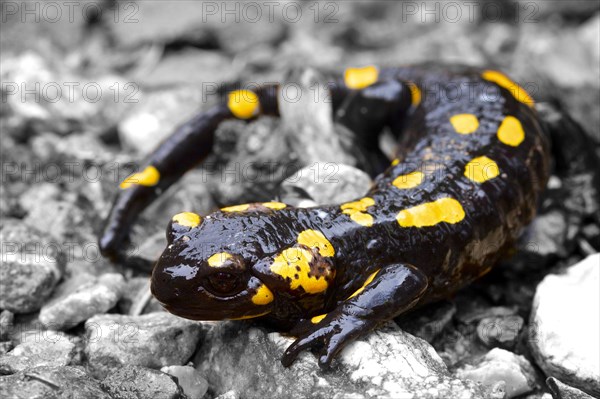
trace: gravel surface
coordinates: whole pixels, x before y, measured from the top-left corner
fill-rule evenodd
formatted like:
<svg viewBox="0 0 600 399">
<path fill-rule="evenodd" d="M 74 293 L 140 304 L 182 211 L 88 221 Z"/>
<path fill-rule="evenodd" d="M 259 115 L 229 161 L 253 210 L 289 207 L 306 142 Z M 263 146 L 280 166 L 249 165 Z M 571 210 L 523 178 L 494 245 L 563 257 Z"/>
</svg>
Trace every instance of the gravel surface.
<svg viewBox="0 0 600 399">
<path fill-rule="evenodd" d="M 261 3 L 166 1 L 121 2 L 103 0 L 68 3 L 2 2 L 0 78 L 2 101 L 0 112 L 2 175 L 0 186 L 0 398 L 282 398 L 305 397 L 490 398 L 564 399 L 600 396 L 598 281 L 600 238 L 598 157 L 600 153 L 600 7 L 597 1 L 546 1 L 416 2 L 278 2 L 270 9 Z M 278 359 L 291 340 L 266 326 L 242 322 L 192 322 L 167 314 L 149 294 L 148 280 L 153 263 L 166 244 L 164 230 L 172 215 L 184 209 L 206 214 L 220 205 L 277 199 L 302 206 L 356 197 L 369 188 L 370 158 L 350 141 L 348 131 L 331 120 L 329 103 L 313 100 L 313 85 L 348 66 L 371 64 L 398 65 L 425 61 L 465 63 L 500 67 L 533 92 L 544 119 L 562 141 L 555 148 L 554 170 L 536 219 L 521 236 L 514 256 L 454 297 L 404 316 L 344 349 L 331 371 L 321 372 L 312 353 L 303 353 L 292 367 L 284 369 Z M 217 102 L 223 93 L 242 82 L 286 81 L 297 84 L 303 97 L 284 106 L 281 119 L 265 117 L 250 123 L 228 122 L 218 128 L 214 153 L 206 164 L 189 173 L 143 213 L 133 229 L 126 258 L 113 264 L 98 253 L 97 238 L 120 183 L 180 122 Z M 336 181 L 313 180 L 311 173 L 327 176 L 335 164 Z M 388 155 L 394 144 L 384 137 L 380 146 Z"/>
</svg>

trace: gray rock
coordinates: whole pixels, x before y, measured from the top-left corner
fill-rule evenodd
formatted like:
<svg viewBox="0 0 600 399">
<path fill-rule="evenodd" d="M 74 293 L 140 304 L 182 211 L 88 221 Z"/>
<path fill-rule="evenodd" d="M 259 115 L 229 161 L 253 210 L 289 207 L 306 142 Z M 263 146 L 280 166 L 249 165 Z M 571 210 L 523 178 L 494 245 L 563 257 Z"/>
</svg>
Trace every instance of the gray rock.
<svg viewBox="0 0 600 399">
<path fill-rule="evenodd" d="M 517 315 L 509 315 L 511 316 L 499 317 L 488 317 L 481 319 L 477 327 L 477 334 L 480 340 L 489 347 L 494 346 L 498 346 L 502 348 L 509 349 L 514 347 L 518 339 L 524 324 L 523 318 Z"/>
<path fill-rule="evenodd" d="M 34 49 L 41 51 L 54 51 L 58 53 L 58 49 L 76 48 L 81 42 L 88 18 L 93 13 L 79 12 L 74 12 L 68 17 L 63 17 L 67 10 L 63 5 L 58 5 L 54 8 L 52 16 L 41 8 L 31 8 L 26 10 L 38 13 L 35 18 L 22 18 L 21 13 L 26 11 L 23 4 L 15 4 L 15 8 L 7 7 L 4 15 L 3 24 L 6 29 L 2 42 L 4 50 L 8 52 L 17 50 Z M 85 7 L 90 1 L 86 0 L 77 6 Z M 101 7 L 101 3 L 94 3 Z"/>
<path fill-rule="evenodd" d="M 272 200 L 278 193 L 280 183 L 288 176 L 300 169 L 301 164 L 281 128 L 281 123 L 278 119 L 270 117 L 264 117 L 248 124 L 237 121 L 223 123 L 216 132 L 216 139 L 213 160 L 203 168 L 208 178 L 207 182 L 218 204 L 229 205 L 242 203 Z"/>
<path fill-rule="evenodd" d="M 14 325 L 14 314 L 8 310 L 4 310 L 0 312 L 0 341 L 4 341 L 9 337 L 11 332 Z"/>
<path fill-rule="evenodd" d="M 154 89 L 177 86 L 200 89 L 205 93 L 216 93 L 223 82 L 233 81 L 241 72 L 242 65 L 237 65 L 231 62 L 231 58 L 221 53 L 193 48 L 186 48 L 176 52 L 164 54 L 155 64 L 139 68 L 128 77 L 145 88 Z M 205 96 L 200 100 L 191 104 L 197 106 L 207 102 Z M 178 73 L 173 73 L 174 69 Z"/>
<path fill-rule="evenodd" d="M 64 252 L 69 262 L 78 259 L 98 261 L 97 239 L 94 232 L 94 228 L 99 218 L 97 211 L 86 197 L 76 194 L 74 187 L 68 190 L 60 189 L 60 184 L 44 182 L 39 184 L 32 184 L 23 194 L 19 200 L 20 206 L 28 213 L 22 221 L 27 225 L 44 232 L 50 236 L 44 243 L 43 250 L 48 251 L 52 250 Z M 77 186 L 80 183 L 75 176 L 73 186 Z M 71 178 L 64 177 L 67 183 Z M 27 239 L 23 238 L 22 242 L 27 242 Z"/>
<path fill-rule="evenodd" d="M 85 352 L 89 360 L 89 369 L 95 377 L 104 377 L 112 369 L 127 364 L 156 368 L 166 366 L 183 364 L 192 356 L 201 337 L 203 328 L 201 323 L 186 320 L 164 312 L 157 312 L 139 316 L 109 315 L 99 315 L 87 320 L 85 326 L 87 341 Z"/>
<path fill-rule="evenodd" d="M 357 168 L 348 165 L 330 162 L 317 162 L 309 166 L 298 171 L 286 179 L 282 184 L 282 190 L 293 191 L 295 187 L 302 189 L 318 204 L 330 204 L 347 202 L 364 196 L 371 186 L 372 181 L 368 174 Z M 281 197 L 282 201 L 286 202 L 285 197 Z"/>
<path fill-rule="evenodd" d="M 548 376 L 552 376 L 569 385 L 595 396 L 600 396 L 600 377 L 598 373 L 600 369 L 600 343 L 597 338 L 600 334 L 600 295 L 598 288 L 600 281 L 600 255 L 596 254 L 588 257 L 579 263 L 568 268 L 563 275 L 547 275 L 538 286 L 533 303 L 530 322 L 531 329 L 530 346 L 536 362 Z"/>
<path fill-rule="evenodd" d="M 535 378 L 535 372 L 529 361 L 523 357 L 499 348 L 494 348 L 487 353 L 479 362 L 474 365 L 468 365 L 457 370 L 456 375 L 462 379 L 472 380 L 481 383 L 485 386 L 496 392 L 504 390 L 508 399 L 533 391 L 536 387 Z M 497 385 L 504 381 L 503 388 Z"/>
<path fill-rule="evenodd" d="M 28 369 L 40 366 L 67 366 L 71 363 L 75 355 L 75 345 L 73 342 L 74 337 L 61 333 L 53 331 L 38 331 L 33 334 L 25 334 L 25 339 L 11 351 L 0 357 L 0 374 L 13 374 Z"/>
<path fill-rule="evenodd" d="M 62 182 L 72 182 L 75 178 L 79 179 L 83 178 L 98 179 L 99 170 L 99 166 L 93 170 L 86 171 L 86 168 L 91 165 L 99 165 L 115 161 L 115 153 L 108 150 L 105 144 L 100 141 L 97 135 L 88 132 L 80 134 L 73 134 L 63 137 L 50 133 L 42 133 L 36 136 L 31 139 L 31 147 L 34 153 L 41 162 L 52 165 L 52 168 L 49 167 L 45 177 L 46 181 L 51 181 L 58 180 Z M 57 167 L 61 168 L 57 180 L 54 174 Z"/>
<path fill-rule="evenodd" d="M 110 395 L 103 391 L 99 382 L 89 376 L 79 368 L 68 366 L 57 367 L 51 366 L 43 366 L 24 370 L 14 374 L 6 376 L 0 376 L 0 397 L 15 399 L 48 398 L 65 399 L 80 398 L 111 399 Z"/>
<path fill-rule="evenodd" d="M 553 52 L 537 52 L 532 55 L 543 63 L 539 66 L 542 73 L 550 78 L 553 83 L 563 87 L 580 87 L 588 85 L 598 86 L 595 76 L 598 72 L 597 59 L 594 55 L 594 46 L 599 44 L 596 38 L 595 43 L 587 43 L 579 39 L 582 35 L 575 30 L 565 30 L 555 35 L 554 40 L 557 46 L 561 46 L 565 50 L 559 53 Z M 596 60 L 590 60 L 590 63 L 579 63 L 574 60 L 583 57 L 596 58 Z M 533 38 L 534 42 L 529 45 L 539 44 L 541 40 L 548 40 L 547 36 L 542 39 L 541 37 L 537 39 Z"/>
<path fill-rule="evenodd" d="M 56 201 L 60 199 L 62 194 L 59 185 L 48 182 L 41 182 L 31 186 L 19 197 L 19 204 L 23 209 L 28 210 L 48 201 Z"/>
<path fill-rule="evenodd" d="M 332 114 L 332 105 L 324 81 L 324 77 L 313 69 L 293 71 L 284 84 L 285 89 L 280 90 L 279 105 L 283 132 L 289 139 L 292 149 L 304 165 L 308 167 L 322 163 L 333 165 L 343 164 L 355 166 L 359 163 L 352 151 L 356 146 L 352 144 L 352 134 L 344 127 L 337 128 L 333 121 Z M 330 167 L 324 177 L 334 175 L 336 170 Z"/>
<path fill-rule="evenodd" d="M 435 348 L 450 368 L 458 367 L 475 359 L 481 358 L 487 354 L 490 346 L 501 346 L 500 341 L 506 340 L 506 346 L 515 345 L 519 342 L 518 338 L 522 336 L 517 332 L 521 330 L 510 322 L 517 319 L 517 307 L 511 308 L 503 306 L 493 306 L 484 296 L 476 293 L 482 288 L 471 287 L 458 293 L 454 299 L 457 309 L 452 327 L 447 329 L 441 337 L 435 343 Z M 495 286 L 485 285 L 485 296 L 492 295 Z M 506 282 L 496 289 L 506 290 Z"/>
<path fill-rule="evenodd" d="M 123 120 L 119 122 L 118 129 L 119 137 L 122 144 L 126 149 L 133 150 L 141 156 L 145 156 L 155 149 L 158 144 L 172 133 L 176 127 L 200 111 L 200 106 L 202 102 L 202 92 L 200 87 L 188 87 L 179 89 L 163 90 L 146 94 L 141 97 L 140 101 Z"/>
<path fill-rule="evenodd" d="M 47 328 L 58 330 L 67 330 L 86 320 L 95 315 L 102 314 L 106 312 L 115 306 L 122 295 L 125 285 L 124 277 L 120 274 L 114 273 L 108 273 L 81 286 L 75 291 L 67 294 L 66 296 L 57 298 L 41 308 L 39 318 L 40 322 Z"/>
<path fill-rule="evenodd" d="M 29 225 L 20 219 L 8 218 L 3 220 L 3 226 L 0 232 L 0 240 L 3 244 L 3 250 L 7 253 L 18 253 L 21 257 L 29 254 L 50 261 L 56 261 L 59 267 L 61 274 L 64 272 L 66 258 L 63 246 L 59 243 L 50 235 L 38 227 Z M 29 190 L 21 194 L 24 199 Z M 41 201 L 47 200 L 43 195 Z M 38 187 L 46 187 L 44 184 Z M 41 191 L 47 193 L 46 189 Z"/>
<path fill-rule="evenodd" d="M 548 266 L 549 262 L 560 257 L 565 257 L 568 253 L 567 248 L 569 244 L 567 215 L 561 210 L 555 209 L 537 216 L 519 238 L 518 242 L 519 252 L 516 259 L 510 262 L 521 268 L 528 268 L 525 270 L 538 270 Z"/>
<path fill-rule="evenodd" d="M 396 320 L 401 328 L 407 332 L 430 343 L 434 341 L 442 332 L 451 321 L 456 311 L 456 307 L 453 302 L 446 301 L 430 305 L 414 313 L 407 316 L 401 317 Z"/>
<path fill-rule="evenodd" d="M 278 200 L 286 204 L 299 208 L 307 208 L 316 206 L 320 205 L 301 187 L 297 186 L 293 184 L 286 184 L 284 180 L 280 188 L 277 196 Z"/>
<path fill-rule="evenodd" d="M 457 301 L 458 303 L 456 317 L 460 322 L 467 324 L 478 322 L 484 318 L 501 317 L 508 317 L 516 314 L 516 309 L 502 306 L 498 306 L 490 307 L 489 304 L 485 303 L 478 298 L 479 300 L 474 301 L 472 297 L 465 291 L 458 294 Z"/>
<path fill-rule="evenodd" d="M 166 7 L 143 3 L 137 5 L 131 22 L 143 21 L 143 23 L 110 23 L 110 17 L 107 24 L 118 44 L 128 48 L 132 48 L 151 43 L 161 44 L 178 43 L 185 43 L 189 46 L 201 48 L 219 48 L 227 53 L 238 54 L 276 45 L 285 38 L 288 26 L 284 24 L 281 5 L 273 4 L 278 9 L 274 12 L 269 12 L 268 7 L 259 3 L 249 6 L 242 4 L 234 7 L 223 3 L 207 3 L 201 7 L 183 2 L 178 2 Z M 177 25 L 167 22 L 178 21 Z"/>
<path fill-rule="evenodd" d="M 33 312 L 39 309 L 50 295 L 61 276 L 61 268 L 56 259 L 40 254 L 31 254 L 7 253 L 2 251 L 2 261 L 0 265 L 0 299 L 0 308 L 19 314 Z"/>
<path fill-rule="evenodd" d="M 98 74 L 92 79 L 78 74 L 66 67 L 64 62 L 54 62 L 32 51 L 20 51 L 19 56 L 7 58 L 2 65 L 2 80 L 27 89 L 30 97 L 23 102 L 20 90 L 6 98 L 5 102 L 12 112 L 15 120 L 11 134 L 31 131 L 35 132 L 48 131 L 66 134 L 84 126 L 102 130 L 113 122 L 106 116 L 116 117 L 119 113 L 114 110 L 128 105 L 123 101 L 115 100 L 115 95 L 121 93 L 126 82 L 124 78 L 113 75 Z M 75 84 L 70 88 L 67 83 Z M 115 93 L 116 86 L 120 89 Z M 69 18 L 59 18 L 64 21 Z"/>
<path fill-rule="evenodd" d="M 486 397 L 483 391 L 473 383 L 453 378 L 435 351 L 424 341 L 403 332 L 393 323 L 349 345 L 334 362 L 333 369 L 327 372 L 320 371 L 315 356 L 309 352 L 302 352 L 291 368 L 284 368 L 279 360 L 283 352 L 294 340 L 276 333 L 267 334 L 263 329 L 249 328 L 247 324 L 224 322 L 216 325 L 210 330 L 206 339 L 194 362 L 207 377 L 212 390 L 218 395 L 230 391 L 243 392 L 244 397 L 297 398 L 310 397 L 382 397 L 447 398 L 451 397 L 472 398 Z"/>
<path fill-rule="evenodd" d="M 79 253 L 87 245 L 95 245 L 96 239 L 93 230 L 91 219 L 93 220 L 94 214 L 90 219 L 90 214 L 76 203 L 69 201 L 61 200 L 59 201 L 49 201 L 37 204 L 33 207 L 28 209 L 28 214 L 24 220 L 26 223 L 52 235 L 55 240 L 60 243 L 77 243 L 80 248 Z"/>
<path fill-rule="evenodd" d="M 4 219 L 11 216 L 14 212 L 15 205 L 15 201 L 14 197 L 7 195 L 6 192 L 5 185 L 1 183 L 0 187 L 0 191 L 1 189 L 3 194 L 0 198 L 0 218 Z M 2 226 L 0 224 L 0 229 Z"/>
<path fill-rule="evenodd" d="M 7 354 L 10 350 L 12 350 L 14 346 L 12 342 L 13 341 L 3 341 L 1 342 L 0 343 L 0 356 Z"/>
<path fill-rule="evenodd" d="M 214 399 L 239 399 L 240 397 L 239 393 L 237 391 L 231 390 L 218 396 Z"/>
<path fill-rule="evenodd" d="M 101 383 L 102 388 L 111 395 L 113 399 L 133 399 L 144 398 L 167 399 L 185 399 L 182 389 L 172 377 L 166 373 L 144 367 L 131 365 L 126 365 L 116 370 L 108 375 Z"/>
<path fill-rule="evenodd" d="M 147 305 L 141 301 L 145 301 L 150 289 L 150 279 L 146 277 L 134 277 L 127 280 L 122 296 L 118 303 L 118 309 L 120 314 L 128 314 L 132 316 L 136 316 L 142 314 L 142 310 Z"/>
<path fill-rule="evenodd" d="M 134 225 L 130 233 L 130 237 L 132 244 L 127 250 L 127 258 L 126 263 L 128 267 L 142 271 L 150 274 L 156 261 L 167 245 L 166 235 L 164 231 L 158 231 L 152 234 L 151 231 L 155 229 L 159 229 L 163 230 L 167 225 L 160 226 L 155 222 L 153 223 L 145 223 L 138 225 Z M 164 217 L 164 220 L 168 223 L 169 218 Z M 149 228 L 148 229 L 148 224 L 152 224 Z"/>
<path fill-rule="evenodd" d="M 565 384 L 553 377 L 549 377 L 546 381 L 546 383 L 552 394 L 553 399 L 591 399 L 593 397 L 580 390 L 569 386 Z"/>
<path fill-rule="evenodd" d="M 340 362 L 347 367 L 350 377 L 350 381 L 360 384 L 373 385 L 366 393 L 375 392 L 382 396 L 406 396 L 411 395 L 416 398 L 479 397 L 485 396 L 483 391 L 474 384 L 460 380 L 451 376 L 442 360 L 431 346 L 424 341 L 405 333 L 391 325 L 389 329 L 383 329 L 371 334 L 364 340 L 360 340 L 348 347 L 340 356 Z"/>
<path fill-rule="evenodd" d="M 179 386 L 183 389 L 183 393 L 190 399 L 199 399 L 203 397 L 207 391 L 208 387 L 208 383 L 207 381 L 198 370 L 191 366 L 169 366 L 161 368 L 161 371 L 177 378 Z"/>
<path fill-rule="evenodd" d="M 200 24 L 203 19 L 201 9 L 196 4 L 185 2 L 175 2 L 167 8 L 158 3 L 146 2 L 136 3 L 135 11 L 125 10 L 121 6 L 121 12 L 128 12 L 128 23 L 109 23 L 108 27 L 118 44 L 123 47 L 132 48 L 148 43 L 166 43 L 185 36 L 187 32 L 198 31 L 197 27 L 203 29 L 197 34 L 202 34 L 206 29 L 205 24 Z M 109 21 L 113 15 L 107 13 Z M 168 21 L 179 21 L 176 24 Z"/>
<path fill-rule="evenodd" d="M 536 6 L 530 9 L 535 10 L 535 22 L 542 18 L 552 17 L 556 17 L 556 14 L 560 14 L 565 17 L 580 17 L 578 18 L 586 19 L 595 12 L 597 12 L 597 5 L 592 2 L 581 0 L 566 2 L 548 2 L 541 0 L 535 0 L 531 2 L 524 0 L 518 0 L 519 3 L 527 4 L 531 7 Z"/>
</svg>

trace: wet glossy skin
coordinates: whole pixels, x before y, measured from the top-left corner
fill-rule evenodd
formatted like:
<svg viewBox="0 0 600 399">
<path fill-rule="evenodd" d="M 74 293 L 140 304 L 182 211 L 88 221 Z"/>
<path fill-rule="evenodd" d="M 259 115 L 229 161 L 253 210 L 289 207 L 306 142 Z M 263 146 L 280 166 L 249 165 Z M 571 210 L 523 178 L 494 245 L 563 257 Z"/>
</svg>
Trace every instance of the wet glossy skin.
<svg viewBox="0 0 600 399">
<path fill-rule="evenodd" d="M 169 245 L 156 264 L 152 279 L 152 292 L 171 313 L 195 320 L 214 320 L 262 317 L 299 337 L 281 359 L 288 366 L 302 349 L 318 349 L 320 364 L 326 366 L 347 343 L 414 306 L 445 297 L 489 271 L 535 214 L 537 200 L 548 176 L 548 152 L 536 113 L 528 95 L 505 77 L 495 72 L 459 67 L 423 66 L 378 70 L 375 84 L 369 81 L 371 71 L 358 71 L 360 91 L 354 90 L 352 76 L 333 88 L 334 107 L 346 110 L 342 122 L 356 131 L 358 143 L 373 140 L 382 126 L 389 126 L 399 137 L 399 154 L 387 171 L 376 178 L 375 185 L 367 195 L 349 203 L 301 209 L 274 202 L 227 208 L 202 218 L 194 214 L 176 215 L 168 228 Z M 271 97 L 261 96 L 262 113 L 277 113 Z M 105 242 L 110 241 L 111 229 L 107 228 Z M 464 87 L 457 97 L 456 87 Z M 162 178 L 169 170 L 159 170 Z"/>
</svg>

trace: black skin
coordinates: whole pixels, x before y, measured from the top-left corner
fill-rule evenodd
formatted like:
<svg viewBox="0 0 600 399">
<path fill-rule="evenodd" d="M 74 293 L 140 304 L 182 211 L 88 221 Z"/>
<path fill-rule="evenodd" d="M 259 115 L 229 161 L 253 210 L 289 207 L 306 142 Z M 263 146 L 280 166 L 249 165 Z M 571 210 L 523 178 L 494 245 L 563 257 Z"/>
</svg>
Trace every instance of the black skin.
<svg viewBox="0 0 600 399">
<path fill-rule="evenodd" d="M 366 227 L 353 220 L 337 205 L 303 208 L 270 209 L 264 204 L 255 204 L 239 212 L 217 211 L 203 218 L 197 226 L 187 227 L 172 220 L 167 231 L 169 244 L 154 267 L 151 292 L 171 313 L 194 320 L 214 320 L 259 317 L 296 336 L 297 340 L 285 351 L 282 361 L 285 366 L 291 365 L 299 353 L 306 349 L 317 350 L 321 367 L 328 367 L 337 353 L 350 342 L 411 308 L 446 297 L 486 273 L 513 244 L 521 230 L 534 216 L 539 195 L 545 186 L 548 175 L 549 151 L 536 111 L 518 100 L 509 91 L 481 78 L 482 70 L 460 66 L 429 66 L 381 69 L 378 82 L 362 90 L 349 90 L 339 79 L 331 85 L 334 109 L 340 121 L 355 131 L 358 143 L 375 148 L 376 136 L 386 125 L 399 137 L 398 163 L 376 178 L 374 186 L 366 196 L 376 203 L 365 211 L 373 217 L 373 225 Z M 151 155 L 146 163 L 158 168 L 162 177 L 158 186 L 151 188 L 136 186 L 122 191 L 118 197 L 100 242 L 105 254 L 115 254 L 137 214 L 161 192 L 207 155 L 218 123 L 233 116 L 224 104 L 198 116 L 180 128 Z M 427 227 L 401 227 L 396 219 L 399 211 L 446 197 L 456 198 L 464 210 L 464 219 L 455 223 L 440 222 Z M 310 276 L 317 281 L 327 281 L 327 288 L 318 292 L 307 292 L 307 285 L 293 286 L 299 275 L 286 279 L 271 268 L 278 256 L 286 249 L 311 253 Z M 464 176 L 465 166 L 473 158 L 486 155 L 498 164 L 500 176 L 478 184 Z M 501 143 L 495 134 L 506 115 L 517 117 L 526 133 L 523 142 L 515 147 Z M 477 131 L 468 135 L 457 134 L 448 120 L 450 116 L 465 113 L 476 115 L 480 123 Z M 415 188 L 399 189 L 391 184 L 397 176 L 428 168 L 434 170 Z M 336 253 L 322 253 L 318 247 L 298 242 L 300 233 L 311 229 L 321 233 Z M 270 86 L 258 91 L 262 114 L 277 115 L 276 87 Z M 264 285 L 272 292 L 272 302 L 256 304 L 253 299 Z M 417 105 L 411 104 L 410 81 L 422 89 L 422 101 Z M 209 266 L 208 259 L 216 253 L 227 253 L 231 256 L 218 267 Z M 357 294 L 352 296 L 375 271 L 376 277 Z M 468 84 L 459 97 L 452 90 L 464 83 Z M 321 320 L 310 321 L 311 317 L 326 314 Z"/>
</svg>

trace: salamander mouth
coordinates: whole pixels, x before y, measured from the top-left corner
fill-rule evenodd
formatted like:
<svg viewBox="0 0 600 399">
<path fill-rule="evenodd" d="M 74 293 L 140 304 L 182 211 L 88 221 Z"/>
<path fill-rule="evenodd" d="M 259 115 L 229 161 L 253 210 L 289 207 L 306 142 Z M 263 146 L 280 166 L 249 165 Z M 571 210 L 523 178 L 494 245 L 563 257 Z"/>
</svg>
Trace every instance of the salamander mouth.
<svg viewBox="0 0 600 399">
<path fill-rule="evenodd" d="M 166 310 L 174 315 L 193 320 L 219 320 L 240 318 L 252 314 L 259 313 L 259 310 L 245 305 L 248 301 L 249 292 L 245 290 L 230 296 L 217 296 L 202 287 L 195 284 L 185 285 L 178 286 L 168 279 L 158 278 L 158 276 L 154 276 L 151 283 L 151 290 L 152 294 L 162 306 Z"/>
<path fill-rule="evenodd" d="M 263 316 L 269 313 L 268 311 L 259 312 L 256 310 L 252 313 L 244 314 L 240 314 L 238 309 L 237 311 L 220 309 L 214 306 L 209 309 L 205 308 L 185 306 L 179 306 L 167 304 L 161 302 L 161 304 L 168 312 L 180 317 L 192 320 L 201 321 L 217 321 L 229 319 L 239 319 Z"/>
</svg>

